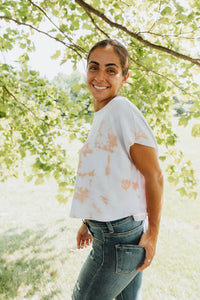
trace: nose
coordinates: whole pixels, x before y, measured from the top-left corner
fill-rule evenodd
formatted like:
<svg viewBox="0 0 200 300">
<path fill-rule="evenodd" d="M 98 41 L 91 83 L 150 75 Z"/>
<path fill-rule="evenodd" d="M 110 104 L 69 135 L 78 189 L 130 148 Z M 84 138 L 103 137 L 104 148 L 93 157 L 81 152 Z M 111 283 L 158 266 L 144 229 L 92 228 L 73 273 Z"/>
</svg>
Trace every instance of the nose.
<svg viewBox="0 0 200 300">
<path fill-rule="evenodd" d="M 100 68 L 96 74 L 95 78 L 97 82 L 100 82 L 104 80 L 105 79 L 105 75 L 103 70 L 101 69 Z"/>
</svg>

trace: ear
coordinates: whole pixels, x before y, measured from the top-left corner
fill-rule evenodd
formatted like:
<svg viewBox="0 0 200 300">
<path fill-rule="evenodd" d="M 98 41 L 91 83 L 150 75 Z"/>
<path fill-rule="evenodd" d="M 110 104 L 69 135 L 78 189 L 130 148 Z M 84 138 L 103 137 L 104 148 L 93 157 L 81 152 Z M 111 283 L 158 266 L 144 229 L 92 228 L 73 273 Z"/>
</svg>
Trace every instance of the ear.
<svg viewBox="0 0 200 300">
<path fill-rule="evenodd" d="M 129 73 L 126 74 L 128 75 L 123 76 L 123 79 L 121 85 L 122 87 L 123 85 L 127 80 L 129 77 Z"/>
</svg>

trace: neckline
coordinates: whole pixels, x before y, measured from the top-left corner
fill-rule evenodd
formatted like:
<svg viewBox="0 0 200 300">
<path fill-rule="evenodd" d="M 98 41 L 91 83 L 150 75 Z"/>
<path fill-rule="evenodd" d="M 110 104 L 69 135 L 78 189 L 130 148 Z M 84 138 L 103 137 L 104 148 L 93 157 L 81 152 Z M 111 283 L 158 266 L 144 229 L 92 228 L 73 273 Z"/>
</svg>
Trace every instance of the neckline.
<svg viewBox="0 0 200 300">
<path fill-rule="evenodd" d="M 96 112 L 94 112 L 94 117 L 98 115 L 107 110 L 108 110 L 109 106 L 110 108 L 111 103 L 112 103 L 119 97 L 121 96 L 117 96 L 115 97 L 109 101 L 106 105 Z"/>
</svg>

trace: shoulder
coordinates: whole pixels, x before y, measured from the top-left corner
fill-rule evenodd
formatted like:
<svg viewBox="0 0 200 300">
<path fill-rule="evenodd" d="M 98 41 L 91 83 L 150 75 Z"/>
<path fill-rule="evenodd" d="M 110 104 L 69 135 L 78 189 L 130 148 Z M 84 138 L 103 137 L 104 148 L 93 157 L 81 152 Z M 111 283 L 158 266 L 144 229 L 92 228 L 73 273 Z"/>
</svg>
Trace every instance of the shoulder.
<svg viewBox="0 0 200 300">
<path fill-rule="evenodd" d="M 127 98 L 123 96 L 119 96 L 115 97 L 115 98 L 113 102 L 113 106 L 117 106 L 122 108 L 126 108 L 135 107 L 135 105 Z"/>
<path fill-rule="evenodd" d="M 127 118 L 128 116 L 132 118 L 135 117 L 143 117 L 142 113 L 141 112 L 136 106 L 136 105 L 131 102 L 128 98 L 122 96 L 118 96 L 114 99 L 112 107 L 112 112 L 119 116 L 123 117 L 124 114 Z"/>
</svg>

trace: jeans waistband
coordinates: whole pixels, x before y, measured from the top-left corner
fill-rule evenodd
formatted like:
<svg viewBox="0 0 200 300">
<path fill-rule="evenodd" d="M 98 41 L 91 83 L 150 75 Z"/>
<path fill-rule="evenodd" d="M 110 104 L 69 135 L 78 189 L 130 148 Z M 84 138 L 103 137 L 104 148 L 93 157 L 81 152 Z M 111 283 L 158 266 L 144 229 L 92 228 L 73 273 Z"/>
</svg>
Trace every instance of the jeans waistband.
<svg viewBox="0 0 200 300">
<path fill-rule="evenodd" d="M 109 229 L 107 230 L 111 233 L 114 233 L 114 228 L 123 224 L 129 221 L 129 220 L 133 220 L 134 218 L 131 216 L 130 216 L 120 219 L 112 221 L 107 222 L 103 222 L 91 220 L 88 220 L 89 229 L 91 226 L 91 228 L 102 229 Z M 141 222 L 140 220 L 138 223 Z"/>
</svg>

